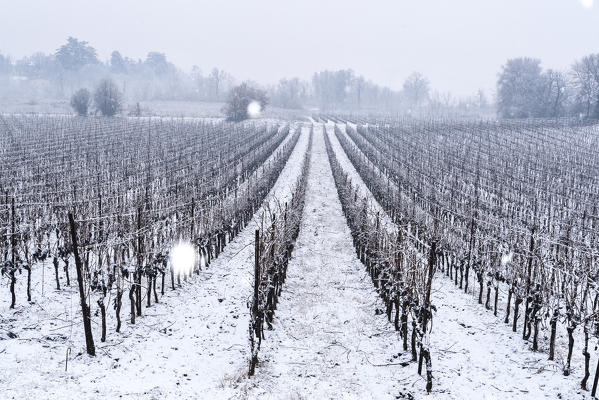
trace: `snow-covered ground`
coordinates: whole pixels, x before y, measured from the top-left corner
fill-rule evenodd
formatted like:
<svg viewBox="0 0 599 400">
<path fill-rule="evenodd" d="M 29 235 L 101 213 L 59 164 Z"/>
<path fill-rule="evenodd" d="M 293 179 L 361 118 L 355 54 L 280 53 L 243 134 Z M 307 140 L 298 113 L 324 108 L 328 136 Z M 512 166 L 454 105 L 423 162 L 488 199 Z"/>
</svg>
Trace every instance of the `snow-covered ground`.
<svg viewBox="0 0 599 400">
<path fill-rule="evenodd" d="M 433 330 L 431 336 L 431 349 L 435 379 L 434 398 L 445 399 L 464 399 L 468 398 L 489 399 L 572 399 L 590 398 L 589 392 L 581 391 L 577 377 L 564 377 L 558 362 L 548 361 L 546 352 L 532 352 L 529 347 L 521 338 L 521 330 L 515 333 L 497 317 L 480 305 L 470 296 L 465 294 L 451 283 L 449 279 L 437 274 L 433 287 L 433 302 L 438 309 L 433 320 Z"/>
<path fill-rule="evenodd" d="M 0 398 L 15 399 L 119 398 L 176 398 L 187 399 L 210 398 L 228 398 L 234 395 L 235 382 L 246 375 L 248 355 L 248 317 L 247 300 L 252 291 L 253 249 L 254 231 L 260 222 L 256 218 L 224 251 L 209 267 L 186 283 L 177 291 L 168 290 L 161 302 L 144 311 L 143 317 L 137 319 L 135 326 L 128 326 L 126 307 L 123 308 L 123 334 L 113 333 L 114 327 L 109 325 L 108 341 L 102 344 L 96 336 L 97 357 L 88 357 L 84 352 L 84 342 L 77 294 L 72 290 L 60 295 L 69 300 L 61 305 L 66 311 L 57 315 L 46 313 L 43 302 L 19 306 L 16 311 L 8 311 L 8 306 L 2 303 L 2 319 L 24 328 L 17 331 L 18 338 L 0 340 Z M 308 146 L 308 132 L 305 128 L 295 148 L 265 203 L 272 205 L 279 201 L 285 201 L 300 172 L 301 163 Z M 71 351 L 67 371 L 65 365 L 67 351 Z"/>
<path fill-rule="evenodd" d="M 578 386 L 581 367 L 578 343 L 573 365 L 576 369 L 571 377 L 562 376 L 559 361 L 549 363 L 546 352 L 534 354 L 523 340 L 498 318 L 478 304 L 471 294 L 464 294 L 440 273 L 435 276 L 433 302 L 438 309 L 432 322 L 431 346 L 434 379 L 432 395 L 425 394 L 423 378 L 417 375 L 416 366 L 402 350 L 399 336 L 380 311 L 384 308 L 363 266 L 356 258 L 350 235 L 335 188 L 324 144 L 323 126 L 318 124 L 315 129 L 303 220 L 275 317 L 274 330 L 266 331 L 255 376 L 247 379 L 248 355 L 248 299 L 251 292 L 254 230 L 259 222 L 258 218 L 230 243 L 210 267 L 188 281 L 178 290 L 170 291 L 131 326 L 126 321 L 126 306 L 123 310 L 123 333 L 115 334 L 113 325 L 109 324 L 108 342 L 102 344 L 96 336 L 97 357 L 88 357 L 85 352 L 77 294 L 73 289 L 63 289 L 59 307 L 50 307 L 43 300 L 31 305 L 19 303 L 16 310 L 9 312 L 5 298 L 0 303 L 0 399 L 172 399 L 395 399 L 399 398 L 466 399 L 533 399 L 542 398 L 578 399 L 591 397 Z M 285 201 L 299 173 L 308 142 L 308 130 L 305 126 L 304 132 L 269 197 L 268 204 Z M 369 195 L 368 190 L 343 152 L 329 124 L 328 134 L 339 161 L 363 194 Z M 45 265 L 46 297 L 59 298 L 50 289 L 53 273 L 50 265 Z M 393 226 L 373 198 L 372 204 L 380 210 L 385 225 Z M 39 294 L 40 282 L 34 284 L 34 297 Z M 558 348 L 558 359 L 563 356 L 563 342 Z M 17 333 L 17 338 L 9 338 L 8 332 Z M 596 358 L 591 358 L 592 373 Z"/>
<path fill-rule="evenodd" d="M 477 303 L 472 294 L 466 294 L 454 286 L 450 280 L 439 272 L 435 275 L 432 298 L 432 303 L 438 308 L 433 318 L 431 338 L 431 350 L 433 361 L 434 386 L 432 396 L 427 396 L 424 391 L 424 381 L 413 368 L 405 368 L 406 374 L 402 380 L 416 398 L 464 399 L 545 398 L 575 399 L 590 398 L 589 391 L 581 391 L 579 383 L 582 376 L 582 357 L 577 357 L 582 350 L 580 340 L 576 344 L 572 362 L 574 373 L 569 377 L 562 376 L 562 363 L 567 349 L 563 332 L 556 346 L 556 361 L 547 361 L 547 352 L 532 352 L 529 345 L 521 339 L 521 330 L 515 333 L 497 317 Z M 334 134 L 334 126 L 328 123 L 329 138 L 338 160 L 354 184 L 358 186 L 362 195 L 369 194 L 368 189 L 344 152 Z M 371 195 L 372 205 L 382 215 L 386 215 L 382 208 Z M 387 216 L 381 219 L 387 227 L 393 224 Z M 591 374 L 594 364 L 591 358 Z M 500 306 L 501 311 L 506 309 Z"/>
<path fill-rule="evenodd" d="M 363 266 L 356 257 L 351 238 L 339 201 L 325 148 L 322 126 L 315 128 L 314 141 L 304 214 L 297 243 L 288 268 L 288 275 L 275 317 L 274 330 L 267 332 L 255 377 L 249 380 L 244 388 L 249 398 L 280 399 L 369 399 L 392 398 L 400 391 L 400 380 L 405 374 L 405 368 L 399 365 L 375 366 L 392 363 L 401 351 L 399 336 L 383 315 L 376 315 L 375 310 L 383 307 Z"/>
</svg>

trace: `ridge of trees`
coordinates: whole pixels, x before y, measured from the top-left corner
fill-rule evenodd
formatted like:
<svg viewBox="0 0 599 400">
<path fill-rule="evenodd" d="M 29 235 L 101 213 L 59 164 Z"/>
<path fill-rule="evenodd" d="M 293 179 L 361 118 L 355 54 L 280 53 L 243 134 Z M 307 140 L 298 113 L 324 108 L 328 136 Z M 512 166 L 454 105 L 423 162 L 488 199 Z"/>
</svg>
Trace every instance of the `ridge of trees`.
<svg viewBox="0 0 599 400">
<path fill-rule="evenodd" d="M 572 116 L 599 119 L 599 53 L 588 55 L 574 62 L 569 70 L 542 69 L 540 59 L 524 57 L 509 59 L 500 70 L 495 98 L 490 102 L 482 89 L 468 98 L 459 99 L 449 94 L 432 90 L 429 80 L 417 71 L 406 78 L 400 90 L 378 85 L 349 69 L 320 71 L 313 74 L 311 79 L 285 78 L 272 85 L 251 85 L 265 91 L 273 106 L 294 109 L 316 107 L 325 112 L 333 112 L 339 110 L 381 112 L 401 112 L 415 115 L 453 113 L 479 115 L 496 111 L 499 118 L 539 118 Z M 132 103 L 153 100 L 169 100 L 225 102 L 238 81 L 229 73 L 217 67 L 206 73 L 195 65 L 189 73 L 185 73 L 169 61 L 165 53 L 150 51 L 144 60 L 127 57 L 115 50 L 105 62 L 100 60 L 94 47 L 85 41 L 71 37 L 52 54 L 35 53 L 15 61 L 0 53 L 0 98 L 27 100 L 42 98 L 68 98 L 81 88 L 94 89 L 101 80 L 110 77 L 116 84 L 123 97 Z"/>
</svg>

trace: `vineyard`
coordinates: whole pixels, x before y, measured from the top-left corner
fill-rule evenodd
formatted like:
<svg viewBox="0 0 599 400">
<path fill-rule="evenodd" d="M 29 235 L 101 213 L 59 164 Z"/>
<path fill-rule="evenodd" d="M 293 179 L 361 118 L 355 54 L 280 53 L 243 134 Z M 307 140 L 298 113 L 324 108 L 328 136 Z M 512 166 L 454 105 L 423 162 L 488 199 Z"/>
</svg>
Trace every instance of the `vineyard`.
<svg viewBox="0 0 599 400">
<path fill-rule="evenodd" d="M 596 396 L 599 374 L 599 203 L 599 126 L 571 120 L 484 121 L 432 120 L 316 115 L 309 121 L 258 120 L 233 124 L 214 119 L 110 118 L 4 115 L 0 116 L 0 361 L 0 387 L 7 398 L 107 396 L 209 398 L 427 398 L 582 398 Z"/>
<path fill-rule="evenodd" d="M 387 123 L 375 121 L 366 125 L 351 125 L 345 131 L 335 126 L 335 135 L 354 166 L 373 195 L 397 227 L 397 240 L 378 237 L 382 229 L 361 223 L 364 228 L 358 229 L 360 248 L 371 248 L 373 261 L 365 260 L 375 278 L 383 274 L 385 284 L 395 286 L 395 298 L 389 296 L 389 286 L 380 291 L 386 303 L 388 316 L 395 305 L 395 326 L 401 303 L 404 314 L 414 304 L 424 308 L 415 319 L 425 329 L 432 312 L 428 297 L 430 283 L 418 285 L 400 277 L 404 270 L 417 270 L 423 276 L 428 253 L 428 263 L 462 290 L 475 296 L 477 303 L 501 319 L 530 344 L 531 351 L 547 351 L 549 360 L 554 360 L 558 351 L 563 375 L 570 376 L 576 337 L 583 356 L 581 388 L 596 393 L 599 365 L 590 386 L 590 338 L 597 339 L 598 294 L 596 281 L 598 256 L 597 230 L 599 219 L 596 201 L 599 188 L 595 175 L 599 156 L 592 150 L 599 139 L 596 126 L 581 126 L 555 122 L 518 123 L 461 123 L 442 121 L 403 121 Z M 396 241 L 421 255 L 404 261 L 406 251 L 387 251 L 385 244 Z M 425 301 L 416 297 L 402 286 L 424 288 Z M 389 266 L 392 254 L 403 254 Z M 421 353 L 427 356 L 426 339 Z M 403 333 L 406 338 L 405 324 L 402 320 Z"/>
</svg>

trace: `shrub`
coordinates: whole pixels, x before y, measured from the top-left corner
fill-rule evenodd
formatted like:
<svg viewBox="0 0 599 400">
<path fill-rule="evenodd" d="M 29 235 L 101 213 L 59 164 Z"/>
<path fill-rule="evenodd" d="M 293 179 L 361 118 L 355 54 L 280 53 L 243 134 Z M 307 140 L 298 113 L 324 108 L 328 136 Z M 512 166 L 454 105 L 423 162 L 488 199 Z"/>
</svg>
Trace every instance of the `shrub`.
<svg viewBox="0 0 599 400">
<path fill-rule="evenodd" d="M 89 108 L 91 101 L 91 95 L 88 89 L 83 88 L 75 92 L 71 98 L 71 102 L 70 103 L 75 112 L 80 116 L 87 116 Z"/>
<path fill-rule="evenodd" d="M 122 96 L 115 82 L 110 77 L 102 80 L 96 89 L 94 95 L 94 101 L 96 109 L 102 113 L 102 115 L 111 117 L 118 113 L 121 109 L 122 101 Z"/>
<path fill-rule="evenodd" d="M 268 103 L 268 99 L 265 91 L 260 89 L 254 88 L 245 83 L 233 88 L 229 94 L 227 102 L 223 109 L 223 111 L 227 117 L 228 120 L 235 121 L 239 121 L 247 119 L 251 116 L 248 112 L 248 107 L 254 102 L 258 104 L 259 108 L 257 111 L 262 112 Z"/>
</svg>

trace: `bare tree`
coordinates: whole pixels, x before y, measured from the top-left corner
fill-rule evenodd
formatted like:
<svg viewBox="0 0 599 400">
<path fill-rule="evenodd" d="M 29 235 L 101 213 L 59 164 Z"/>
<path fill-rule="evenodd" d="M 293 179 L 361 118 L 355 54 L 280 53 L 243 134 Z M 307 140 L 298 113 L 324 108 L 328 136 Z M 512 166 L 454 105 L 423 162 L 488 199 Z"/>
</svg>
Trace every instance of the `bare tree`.
<svg viewBox="0 0 599 400">
<path fill-rule="evenodd" d="M 94 93 L 94 102 L 97 110 L 101 112 L 105 116 L 113 116 L 121 110 L 122 102 L 122 96 L 115 82 L 111 78 L 106 78 L 101 81 Z"/>
<path fill-rule="evenodd" d="M 248 108 L 252 102 L 257 102 L 262 112 L 268 103 L 268 99 L 265 91 L 249 86 L 246 82 L 233 88 L 229 94 L 227 102 L 223 110 L 229 120 L 234 121 L 240 121 L 249 118 Z"/>
<path fill-rule="evenodd" d="M 218 101 L 222 100 L 223 94 L 226 93 L 233 84 L 234 79 L 230 74 L 223 70 L 219 70 L 218 68 L 214 68 L 211 72 L 208 78 L 210 90 L 210 99 L 214 101 Z"/>
<path fill-rule="evenodd" d="M 497 86 L 497 105 L 500 116 L 504 118 L 525 118 L 539 116 L 539 99 L 542 98 L 543 81 L 541 72 L 540 61 L 541 60 L 523 57 L 508 60 L 506 64 L 502 67 Z"/>
<path fill-rule="evenodd" d="M 423 103 L 428 98 L 429 94 L 429 81 L 421 74 L 417 72 L 414 72 L 406 79 L 403 85 L 403 91 L 404 95 L 407 99 L 412 107 L 417 107 Z"/>
<path fill-rule="evenodd" d="M 285 108 L 297 109 L 301 108 L 304 101 L 305 93 L 305 83 L 296 78 L 290 79 L 281 79 L 272 92 L 271 96 L 273 104 L 275 104 Z"/>
<path fill-rule="evenodd" d="M 565 115 L 565 104 L 567 100 L 567 90 L 568 84 L 566 74 L 562 73 L 562 72 L 549 69 L 543 75 L 545 85 L 545 89 L 542 98 L 545 102 L 544 109 L 544 116 L 549 117 L 559 117 Z"/>
<path fill-rule="evenodd" d="M 576 97 L 576 101 L 581 111 L 588 117 L 599 118 L 599 53 L 586 56 L 574 64 L 572 68 L 573 80 L 574 86 L 577 92 Z"/>
<path fill-rule="evenodd" d="M 73 94 L 72 98 L 70 103 L 72 107 L 79 116 L 87 116 L 90 104 L 91 104 L 91 96 L 90 92 L 86 88 L 82 88 Z"/>
</svg>

